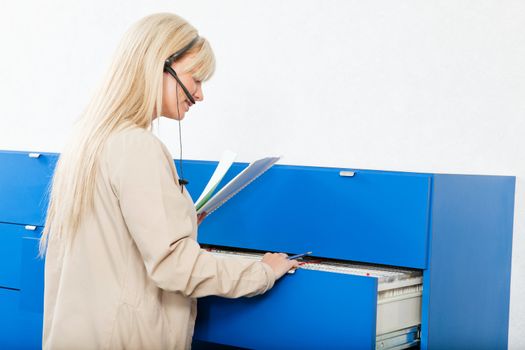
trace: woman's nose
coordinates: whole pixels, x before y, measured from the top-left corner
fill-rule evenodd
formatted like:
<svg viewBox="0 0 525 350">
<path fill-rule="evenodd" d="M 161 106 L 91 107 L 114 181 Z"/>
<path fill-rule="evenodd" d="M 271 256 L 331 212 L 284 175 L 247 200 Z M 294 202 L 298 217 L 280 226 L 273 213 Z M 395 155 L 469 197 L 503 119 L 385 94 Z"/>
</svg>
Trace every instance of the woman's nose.
<svg viewBox="0 0 525 350">
<path fill-rule="evenodd" d="M 197 83 L 197 88 L 194 94 L 194 99 L 197 101 L 202 101 L 203 99 L 203 97 L 202 86 L 200 82 L 198 85 Z"/>
</svg>

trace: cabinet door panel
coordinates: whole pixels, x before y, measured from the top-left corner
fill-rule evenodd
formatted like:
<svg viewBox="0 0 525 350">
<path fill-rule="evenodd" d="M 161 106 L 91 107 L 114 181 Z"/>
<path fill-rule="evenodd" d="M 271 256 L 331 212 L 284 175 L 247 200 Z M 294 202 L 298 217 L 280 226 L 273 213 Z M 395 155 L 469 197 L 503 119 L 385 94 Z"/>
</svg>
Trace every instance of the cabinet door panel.
<svg viewBox="0 0 525 350">
<path fill-rule="evenodd" d="M 23 243 L 24 237 L 39 239 L 43 228 L 38 227 L 34 230 L 27 230 L 24 225 L 5 224 L 0 222 L 0 266 L 3 266 L 0 270 L 0 287 L 19 289 L 21 288 L 22 265 L 24 257 L 23 256 Z M 36 250 L 34 259 L 36 257 L 37 252 Z"/>
<path fill-rule="evenodd" d="M 58 156 L 57 154 L 45 153 L 41 153 L 38 158 L 30 157 L 28 152 L 0 151 L 0 166 L 2 170 L 0 173 L 0 222 L 43 226 L 47 209 L 48 199 L 47 191 L 50 183 Z"/>
<path fill-rule="evenodd" d="M 42 333 L 42 313 L 26 312 L 20 309 L 20 291 L 0 288 L 0 348 L 5 349 L 41 349 Z"/>
<path fill-rule="evenodd" d="M 341 169 L 276 165 L 203 221 L 199 229 L 199 239 L 201 243 L 251 249 L 295 253 L 312 251 L 315 256 L 380 264 L 421 268 L 426 268 L 431 175 L 419 174 L 356 170 L 353 177 L 340 176 Z M 195 198 L 200 194 L 215 167 L 213 162 L 185 162 L 185 176 L 191 180 L 189 190 Z M 231 178 L 247 165 L 235 164 L 226 178 Z"/>
<path fill-rule="evenodd" d="M 21 274 L 20 282 L 21 288 L 20 305 L 20 309 L 26 312 L 43 313 L 44 274 L 44 259 L 38 257 L 39 238 L 29 237 L 22 237 L 22 251 Z"/>
</svg>

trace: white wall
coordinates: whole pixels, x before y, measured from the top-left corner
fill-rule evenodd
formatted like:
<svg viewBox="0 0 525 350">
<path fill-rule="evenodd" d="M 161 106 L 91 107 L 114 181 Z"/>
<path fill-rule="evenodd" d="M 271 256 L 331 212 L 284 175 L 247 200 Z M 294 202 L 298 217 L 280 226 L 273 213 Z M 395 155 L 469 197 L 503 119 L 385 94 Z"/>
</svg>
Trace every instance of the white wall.
<svg viewBox="0 0 525 350">
<path fill-rule="evenodd" d="M 176 12 L 189 20 L 210 40 L 216 52 L 218 67 L 215 77 L 204 86 L 205 102 L 195 107 L 183 123 L 185 158 L 217 159 L 223 149 L 236 150 L 241 162 L 269 154 L 284 154 L 282 163 L 444 173 L 505 174 L 518 176 L 513 258 L 511 308 L 509 344 L 512 350 L 525 347 L 525 286 L 524 154 L 525 108 L 525 1 L 486 1 L 319 0 L 263 1 L 149 1 L 145 0 L 72 2 L 55 0 L 16 2 L 3 0 L 0 15 L 0 36 L 2 47 L 0 62 L 0 93 L 3 112 L 0 121 L 0 149 L 33 150 L 60 152 L 72 124 L 99 82 L 120 37 L 132 22 L 149 13 L 161 11 Z M 162 121 L 159 133 L 175 157 L 178 153 L 176 125 L 173 121 Z"/>
</svg>

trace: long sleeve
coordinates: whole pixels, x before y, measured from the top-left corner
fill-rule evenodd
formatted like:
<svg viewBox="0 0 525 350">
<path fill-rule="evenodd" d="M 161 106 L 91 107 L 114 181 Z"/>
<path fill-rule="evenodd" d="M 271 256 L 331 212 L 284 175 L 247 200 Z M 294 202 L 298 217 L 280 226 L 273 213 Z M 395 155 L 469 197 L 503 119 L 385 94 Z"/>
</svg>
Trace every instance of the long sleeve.
<svg viewBox="0 0 525 350">
<path fill-rule="evenodd" d="M 177 292 L 189 297 L 200 297 L 210 295 L 215 295 L 232 298 L 255 295 L 263 293 L 272 287 L 275 281 L 275 276 L 270 266 L 264 263 L 240 258 L 219 258 L 201 249 L 193 237 L 196 229 L 195 210 L 189 198 L 182 194 L 180 188 L 176 182 L 176 176 L 171 157 L 157 138 L 147 130 L 137 130 L 113 148 L 113 170 L 110 174 L 111 182 L 118 200 L 123 217 L 130 233 L 142 256 L 148 275 L 159 288 Z"/>
</svg>

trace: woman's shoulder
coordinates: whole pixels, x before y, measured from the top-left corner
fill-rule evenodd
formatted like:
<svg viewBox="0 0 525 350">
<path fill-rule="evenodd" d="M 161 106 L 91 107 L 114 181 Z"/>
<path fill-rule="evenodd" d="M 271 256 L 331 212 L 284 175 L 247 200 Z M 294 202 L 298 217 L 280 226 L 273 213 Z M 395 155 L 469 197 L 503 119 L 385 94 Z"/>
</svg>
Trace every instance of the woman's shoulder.
<svg viewBox="0 0 525 350">
<path fill-rule="evenodd" d="M 149 130 L 136 126 L 129 126 L 113 132 L 107 139 L 108 148 L 117 148 L 122 151 L 122 148 L 131 150 L 134 149 L 140 149 L 146 147 L 163 148 L 161 140 Z"/>
<path fill-rule="evenodd" d="M 104 145 L 106 155 L 110 161 L 129 157 L 149 157 L 166 153 L 166 148 L 160 139 L 149 130 L 140 127 L 130 126 L 113 132 L 107 139 L 105 146 Z"/>
<path fill-rule="evenodd" d="M 151 178 L 165 171 L 171 172 L 174 166 L 173 161 L 170 157 L 161 141 L 149 130 L 137 127 L 132 127 L 118 130 L 112 133 L 107 139 L 102 152 L 102 156 L 100 162 L 101 167 L 117 193 L 121 190 L 122 184 L 131 181 L 138 181 L 138 183 L 146 178 Z"/>
</svg>

